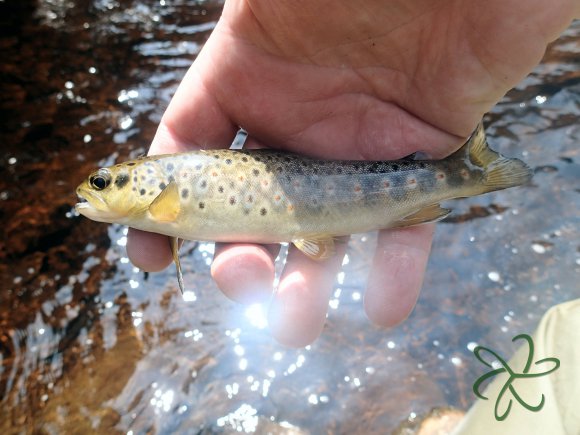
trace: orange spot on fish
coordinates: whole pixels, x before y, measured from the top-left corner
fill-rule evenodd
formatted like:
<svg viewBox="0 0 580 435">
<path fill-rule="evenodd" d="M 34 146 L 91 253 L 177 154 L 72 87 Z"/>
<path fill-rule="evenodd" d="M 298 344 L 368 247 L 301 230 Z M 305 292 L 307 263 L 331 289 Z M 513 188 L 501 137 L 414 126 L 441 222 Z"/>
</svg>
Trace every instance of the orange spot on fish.
<svg viewBox="0 0 580 435">
<path fill-rule="evenodd" d="M 269 185 L 269 181 L 267 180 L 263 180 L 262 182 L 263 186 L 267 186 Z"/>
<path fill-rule="evenodd" d="M 287 209 L 290 213 L 291 212 L 294 210 L 294 206 L 292 205 L 288 205 Z"/>
<path fill-rule="evenodd" d="M 354 190 L 356 192 L 361 192 L 362 189 L 360 185 L 355 185 Z"/>
<path fill-rule="evenodd" d="M 281 196 L 279 195 L 275 195 L 274 197 L 275 201 L 279 201 L 281 200 Z"/>
<path fill-rule="evenodd" d="M 415 185 L 416 183 L 416 179 L 409 179 L 408 182 L 409 185 Z"/>
<path fill-rule="evenodd" d="M 446 179 L 445 178 L 445 174 L 441 172 L 440 172 L 436 174 L 436 178 L 440 180 Z"/>
<path fill-rule="evenodd" d="M 462 169 L 460 172 L 461 177 L 464 179 L 469 179 L 469 171 L 468 173 L 467 169 Z"/>
<path fill-rule="evenodd" d="M 390 186 L 390 182 L 386 181 L 383 182 L 383 187 L 385 188 L 389 188 Z"/>
<path fill-rule="evenodd" d="M 244 181 L 244 176 L 239 175 L 241 176 L 238 177 L 239 181 Z"/>
<path fill-rule="evenodd" d="M 217 177 L 218 175 L 218 173 L 214 171 L 213 173 L 212 171 L 212 176 Z"/>
</svg>

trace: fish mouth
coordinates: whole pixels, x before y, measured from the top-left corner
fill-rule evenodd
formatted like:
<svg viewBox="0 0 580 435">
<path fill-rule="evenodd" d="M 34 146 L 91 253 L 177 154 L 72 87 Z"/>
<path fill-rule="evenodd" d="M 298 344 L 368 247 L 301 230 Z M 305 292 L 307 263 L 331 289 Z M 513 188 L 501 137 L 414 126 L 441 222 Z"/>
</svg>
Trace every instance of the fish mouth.
<svg viewBox="0 0 580 435">
<path fill-rule="evenodd" d="M 75 205 L 75 210 L 80 214 L 88 218 L 96 221 L 110 223 L 120 218 L 120 216 L 110 210 L 108 205 L 103 198 L 89 190 L 85 189 L 81 186 L 76 191 L 78 201 Z"/>
</svg>

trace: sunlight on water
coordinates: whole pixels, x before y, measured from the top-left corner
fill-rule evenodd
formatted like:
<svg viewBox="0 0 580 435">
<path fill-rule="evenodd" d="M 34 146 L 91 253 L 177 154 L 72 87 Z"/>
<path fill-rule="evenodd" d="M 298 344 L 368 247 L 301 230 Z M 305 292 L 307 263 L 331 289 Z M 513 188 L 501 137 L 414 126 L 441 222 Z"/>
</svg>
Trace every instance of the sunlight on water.
<svg viewBox="0 0 580 435">
<path fill-rule="evenodd" d="M 266 307 L 262 304 L 254 304 L 247 307 L 245 311 L 245 316 L 249 321 L 251 325 L 259 329 L 263 329 L 267 328 L 268 324 Z"/>
</svg>

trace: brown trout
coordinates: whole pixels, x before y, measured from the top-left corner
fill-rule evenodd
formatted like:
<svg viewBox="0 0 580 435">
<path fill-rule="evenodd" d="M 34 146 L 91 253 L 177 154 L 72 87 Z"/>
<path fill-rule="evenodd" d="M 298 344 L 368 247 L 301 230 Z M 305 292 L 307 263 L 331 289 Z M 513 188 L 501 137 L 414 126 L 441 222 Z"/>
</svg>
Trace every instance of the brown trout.
<svg viewBox="0 0 580 435">
<path fill-rule="evenodd" d="M 76 190 L 81 201 L 75 207 L 79 213 L 95 221 L 124 224 L 137 229 L 169 235 L 181 291 L 183 287 L 178 254 L 178 238 L 205 241 L 271 243 L 290 242 L 312 259 L 325 259 L 334 253 L 334 237 L 374 230 L 409 226 L 442 220 L 451 212 L 438 204 L 443 200 L 477 195 L 524 184 L 532 178 L 532 170 L 521 160 L 506 158 L 488 147 L 482 124 L 458 151 L 442 160 L 350 161 L 321 160 L 272 150 L 202 150 L 170 155 L 154 155 L 100 169 L 89 176 Z"/>
</svg>

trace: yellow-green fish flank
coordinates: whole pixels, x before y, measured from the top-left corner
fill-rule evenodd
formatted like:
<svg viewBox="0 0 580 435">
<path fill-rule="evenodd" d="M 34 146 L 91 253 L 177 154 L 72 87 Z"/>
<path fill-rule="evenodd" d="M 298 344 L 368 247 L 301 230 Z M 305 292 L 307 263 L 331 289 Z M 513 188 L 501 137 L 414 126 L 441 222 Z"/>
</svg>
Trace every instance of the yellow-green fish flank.
<svg viewBox="0 0 580 435">
<path fill-rule="evenodd" d="M 322 160 L 270 150 L 202 150 L 172 155 L 151 156 L 100 169 L 91 175 L 77 189 L 78 196 L 85 201 L 76 204 L 78 212 L 94 220 L 120 224 L 181 239 L 264 243 L 291 242 L 312 258 L 325 258 L 333 253 L 333 237 L 374 230 L 407 226 L 440 220 L 450 212 L 438 206 L 440 202 L 447 199 L 472 196 L 523 184 L 531 178 L 533 172 L 520 160 L 506 158 L 488 148 L 481 124 L 460 150 L 443 160 L 351 161 Z"/>
</svg>

